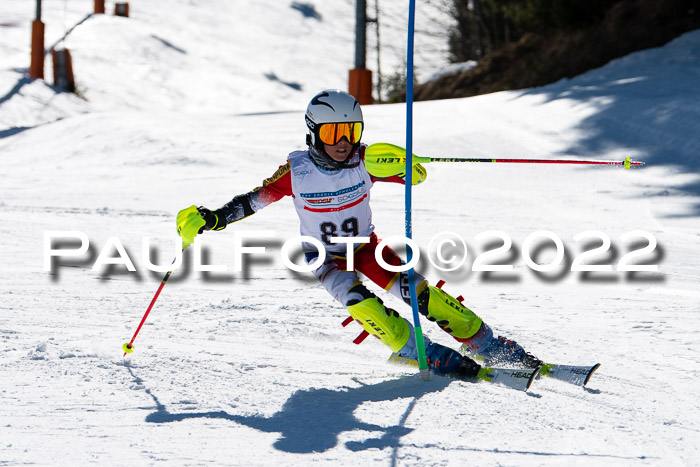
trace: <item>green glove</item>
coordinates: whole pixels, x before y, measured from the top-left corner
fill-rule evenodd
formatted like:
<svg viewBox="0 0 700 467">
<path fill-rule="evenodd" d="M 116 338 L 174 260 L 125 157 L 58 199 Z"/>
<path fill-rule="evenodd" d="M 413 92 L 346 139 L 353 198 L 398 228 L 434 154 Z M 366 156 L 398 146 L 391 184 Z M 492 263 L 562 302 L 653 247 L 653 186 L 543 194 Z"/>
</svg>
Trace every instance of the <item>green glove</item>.
<svg viewBox="0 0 700 467">
<path fill-rule="evenodd" d="M 206 224 L 204 213 L 199 210 L 195 205 L 189 207 L 180 211 L 177 216 L 177 229 L 178 233 L 182 239 L 182 246 L 183 250 L 192 244 L 196 235 L 203 232 Z"/>
</svg>

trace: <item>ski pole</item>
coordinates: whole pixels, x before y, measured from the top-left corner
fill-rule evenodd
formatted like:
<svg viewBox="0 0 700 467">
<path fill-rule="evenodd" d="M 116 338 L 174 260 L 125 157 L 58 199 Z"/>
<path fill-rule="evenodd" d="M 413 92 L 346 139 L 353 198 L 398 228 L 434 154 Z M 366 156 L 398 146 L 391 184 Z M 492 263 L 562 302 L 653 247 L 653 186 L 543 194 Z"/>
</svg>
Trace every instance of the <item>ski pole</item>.
<svg viewBox="0 0 700 467">
<path fill-rule="evenodd" d="M 143 317 L 134 334 L 130 342 L 124 344 L 123 347 L 125 357 L 127 353 L 133 353 L 133 343 L 148 316 L 156 301 L 161 291 L 168 280 L 174 269 L 167 272 L 162 281 L 146 312 Z M 176 259 L 172 262 L 175 263 Z"/>
<path fill-rule="evenodd" d="M 415 12 L 415 0 L 409 0 L 408 40 L 406 92 L 406 146 L 408 150 L 404 151 L 403 168 L 406 174 L 405 195 L 405 227 L 407 240 L 412 238 L 412 211 L 411 207 L 412 195 L 411 191 L 412 187 L 412 149 L 413 105 L 413 72 L 414 34 Z M 429 380 L 430 374 L 427 363 L 425 344 L 418 309 L 414 267 L 408 269 L 409 292 L 413 315 L 415 339 L 416 343 L 420 377 L 424 380 Z M 412 257 L 412 248 L 407 244 L 407 263 L 411 263 Z"/>
<path fill-rule="evenodd" d="M 159 295 L 172 273 L 179 265 L 178 260 L 181 258 L 179 254 L 172 262 L 173 267 L 174 268 L 167 272 L 162 281 L 146 311 L 133 336 L 130 342 L 126 343 L 122 347 L 124 351 L 124 357 L 128 353 L 133 353 L 133 343 L 154 305 Z M 179 212 L 177 220 L 178 226 L 178 233 L 180 233 L 182 228 L 188 223 L 187 218 L 192 215 L 201 216 L 197 207 L 193 205 Z M 192 232 L 192 239 L 186 241 L 183 237 L 182 244 L 182 251 L 184 251 L 192 242 L 196 233 Z M 200 227 L 204 227 L 204 222 L 201 221 Z"/>
<path fill-rule="evenodd" d="M 627 170 L 632 166 L 644 166 L 645 162 L 633 161 L 628 157 L 621 161 L 588 160 L 568 159 L 529 159 L 507 158 L 465 158 L 443 157 L 427 157 L 412 155 L 412 165 L 420 163 L 441 162 L 484 163 L 519 163 L 542 164 L 566 164 L 622 166 Z M 378 177 L 388 177 L 404 172 L 406 161 L 406 152 L 404 148 L 387 143 L 376 143 L 366 148 L 365 155 L 365 164 L 369 173 Z"/>
<path fill-rule="evenodd" d="M 635 161 L 631 161 L 629 157 L 622 161 L 583 160 L 551 159 L 505 159 L 495 158 L 491 159 L 487 158 L 448 158 L 434 157 L 420 158 L 422 162 L 474 162 L 507 163 L 517 163 L 558 164 L 571 164 L 594 165 L 609 165 L 624 166 L 627 170 L 632 166 L 640 166 L 646 164 L 643 162 Z"/>
</svg>

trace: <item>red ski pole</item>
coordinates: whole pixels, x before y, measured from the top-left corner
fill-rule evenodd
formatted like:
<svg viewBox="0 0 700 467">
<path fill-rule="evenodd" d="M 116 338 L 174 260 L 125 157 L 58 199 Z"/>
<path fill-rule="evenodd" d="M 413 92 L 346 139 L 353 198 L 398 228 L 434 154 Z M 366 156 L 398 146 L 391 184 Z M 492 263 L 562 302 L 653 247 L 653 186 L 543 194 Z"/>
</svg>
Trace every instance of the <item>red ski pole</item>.
<svg viewBox="0 0 700 467">
<path fill-rule="evenodd" d="M 508 163 L 531 164 L 565 164 L 588 165 L 620 166 L 626 169 L 646 165 L 640 161 L 632 161 L 628 156 L 622 161 L 567 159 L 529 159 L 507 158 L 468 158 L 446 157 L 426 157 L 413 155 L 411 159 L 412 164 L 436 162 L 471 163 Z M 387 143 L 375 143 L 365 149 L 365 165 L 369 173 L 378 177 L 387 177 L 405 172 L 406 168 L 406 149 Z"/>
<path fill-rule="evenodd" d="M 418 162 L 465 162 L 498 163 L 523 163 L 546 164 L 565 164 L 588 165 L 609 165 L 622 166 L 627 169 L 633 166 L 643 166 L 645 162 L 633 161 L 628 157 L 622 161 L 586 160 L 581 160 L 541 159 L 521 159 L 499 158 L 454 158 L 432 157 L 420 158 Z"/>
<path fill-rule="evenodd" d="M 154 305 L 159 295 L 175 268 L 177 268 L 178 256 L 173 261 L 173 269 L 167 272 L 163 279 L 150 304 L 135 332 L 130 342 L 123 344 L 124 355 L 133 352 L 133 343 Z M 182 229 L 187 226 L 188 222 L 189 216 L 203 216 L 195 205 L 183 210 L 178 213 L 178 233 L 182 236 Z M 185 240 L 183 237 L 182 246 L 182 252 L 194 241 L 194 238 L 196 232 L 191 232 L 192 238 Z M 201 224 L 195 228 L 195 231 L 200 227 L 204 227 L 205 222 L 200 220 Z M 203 232 L 200 228 L 199 233 Z"/>
<path fill-rule="evenodd" d="M 130 342 L 124 344 L 123 347 L 125 357 L 127 353 L 133 353 L 133 343 L 148 316 L 156 301 L 161 291 L 168 280 L 173 271 L 173 270 L 167 272 L 162 281 L 146 312 L 143 317 Z"/>
</svg>

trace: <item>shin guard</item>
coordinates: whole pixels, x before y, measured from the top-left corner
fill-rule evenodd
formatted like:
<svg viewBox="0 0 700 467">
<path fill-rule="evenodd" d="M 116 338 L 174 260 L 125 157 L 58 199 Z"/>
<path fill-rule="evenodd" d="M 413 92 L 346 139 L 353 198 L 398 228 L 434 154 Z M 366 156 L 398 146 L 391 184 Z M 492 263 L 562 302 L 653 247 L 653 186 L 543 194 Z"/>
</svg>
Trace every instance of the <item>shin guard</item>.
<svg viewBox="0 0 700 467">
<path fill-rule="evenodd" d="M 461 304 L 461 302 L 437 287 L 430 286 L 419 295 L 419 309 L 422 314 L 426 316 L 428 320 L 436 322 L 443 330 L 451 335 L 458 341 L 463 342 L 476 334 L 482 323 L 482 319 L 469 309 Z"/>
<path fill-rule="evenodd" d="M 410 335 L 410 327 L 408 322 L 395 311 L 384 306 L 377 297 L 372 297 L 347 307 L 350 314 L 356 321 L 360 322 L 365 330 L 378 338 L 393 351 L 396 352 L 402 348 L 407 342 Z"/>
</svg>

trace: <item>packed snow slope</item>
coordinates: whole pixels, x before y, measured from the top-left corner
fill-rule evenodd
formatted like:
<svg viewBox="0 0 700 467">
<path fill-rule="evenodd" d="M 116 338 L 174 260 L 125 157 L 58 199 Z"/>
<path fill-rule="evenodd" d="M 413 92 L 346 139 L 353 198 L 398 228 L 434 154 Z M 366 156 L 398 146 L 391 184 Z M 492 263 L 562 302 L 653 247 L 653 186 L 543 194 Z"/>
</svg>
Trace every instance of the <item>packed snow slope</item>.
<svg viewBox="0 0 700 467">
<path fill-rule="evenodd" d="M 353 51 L 354 4 L 350 0 L 331 2 L 131 0 L 131 19 L 88 15 L 86 1 L 43 1 L 48 46 L 70 31 L 63 44 L 71 50 L 80 95 L 61 93 L 46 83 L 25 78 L 33 6 L 13 0 L 0 4 L 0 372 L 0 464 L 98 465 L 695 465 L 699 455 L 700 253 L 700 31 L 692 32 L 659 49 L 636 53 L 579 77 L 542 88 L 415 104 L 414 147 L 416 154 L 442 156 L 632 159 L 648 162 L 640 169 L 504 164 L 430 164 L 427 182 L 414 189 L 414 238 L 423 246 L 420 270 L 434 283 L 439 279 L 493 327 L 549 362 L 602 365 L 586 389 L 539 379 L 529 392 L 438 377 L 424 383 L 410 368 L 387 365 L 388 350 L 373 338 L 353 346 L 359 326 L 341 327 L 347 313 L 308 273 L 293 273 L 280 260 L 280 245 L 299 231 L 291 200 L 285 199 L 222 232 L 202 234 L 203 263 L 227 267 L 227 271 L 194 272 L 194 250 L 167 283 L 126 359 L 121 356 L 165 273 L 148 271 L 143 238 L 151 239 L 150 261 L 167 268 L 177 249 L 175 214 L 192 203 L 216 208 L 270 176 L 292 150 L 304 149 L 304 108 L 311 96 L 323 88 L 345 87 Z M 379 183 L 372 189 L 374 221 L 380 237 L 403 236 L 403 187 Z M 405 143 L 404 105 L 365 106 L 365 142 Z M 428 262 L 430 241 L 440 232 L 453 232 L 468 244 L 468 260 L 454 272 L 443 272 Z M 78 257 L 53 259 L 46 270 L 45 237 L 49 231 L 81 231 L 89 240 L 89 249 Z M 246 245 L 266 248 L 235 272 L 234 237 L 255 236 Z M 510 249 L 480 257 L 484 263 L 513 264 L 511 272 L 474 272 L 475 257 L 502 245 L 504 237 L 513 240 Z M 563 259 L 551 272 L 535 271 L 556 259 L 552 240 L 526 243 L 528 236 L 544 229 L 562 241 Z M 439 37 L 426 33 L 417 40 L 417 59 L 427 76 L 438 71 L 439 60 L 427 66 L 421 51 L 439 49 Z M 630 264 L 659 265 L 656 272 L 619 271 L 631 251 L 640 251 Z M 433 324 L 423 321 L 424 333 L 445 345 L 459 345 Z M 572 272 L 575 261 L 612 266 L 603 272 Z M 394 45 L 404 41 L 403 16 L 395 13 Z M 407 306 L 373 288 L 391 306 L 410 318 Z M 79 242 L 69 238 L 50 243 L 55 248 L 77 248 Z M 398 10 L 404 2 L 384 0 L 381 5 Z M 123 266 L 127 254 L 136 272 Z"/>
</svg>

